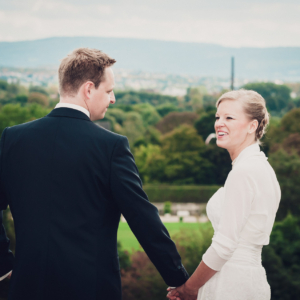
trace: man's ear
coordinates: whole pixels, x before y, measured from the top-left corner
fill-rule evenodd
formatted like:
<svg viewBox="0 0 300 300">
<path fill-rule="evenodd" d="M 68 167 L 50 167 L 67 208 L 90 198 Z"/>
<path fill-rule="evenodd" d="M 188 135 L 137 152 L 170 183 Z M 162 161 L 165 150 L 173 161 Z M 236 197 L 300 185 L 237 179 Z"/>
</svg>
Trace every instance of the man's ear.
<svg viewBox="0 0 300 300">
<path fill-rule="evenodd" d="M 83 91 L 85 98 L 90 99 L 92 90 L 94 87 L 94 83 L 90 81 L 87 81 L 87 82 L 83 84 Z"/>
</svg>

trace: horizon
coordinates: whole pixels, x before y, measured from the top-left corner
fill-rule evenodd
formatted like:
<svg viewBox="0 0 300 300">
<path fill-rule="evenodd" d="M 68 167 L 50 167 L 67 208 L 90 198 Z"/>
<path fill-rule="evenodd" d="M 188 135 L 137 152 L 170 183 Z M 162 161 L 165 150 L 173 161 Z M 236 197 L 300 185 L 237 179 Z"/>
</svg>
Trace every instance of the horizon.
<svg viewBox="0 0 300 300">
<path fill-rule="evenodd" d="M 300 48 L 300 43 L 299 46 L 225 46 L 221 44 L 205 42 L 189 42 L 173 40 L 167 40 L 151 38 L 142 38 L 126 37 L 104 36 L 51 36 L 49 37 L 39 38 L 23 40 L 22 39 L 13 41 L 1 41 L 0 39 L 0 43 L 12 43 L 31 42 L 40 41 L 42 40 L 72 38 L 90 38 L 111 39 L 121 39 L 147 41 L 153 41 L 169 43 L 178 43 L 203 45 L 216 46 L 225 48 L 240 49 L 261 49 L 282 48 Z"/>
</svg>

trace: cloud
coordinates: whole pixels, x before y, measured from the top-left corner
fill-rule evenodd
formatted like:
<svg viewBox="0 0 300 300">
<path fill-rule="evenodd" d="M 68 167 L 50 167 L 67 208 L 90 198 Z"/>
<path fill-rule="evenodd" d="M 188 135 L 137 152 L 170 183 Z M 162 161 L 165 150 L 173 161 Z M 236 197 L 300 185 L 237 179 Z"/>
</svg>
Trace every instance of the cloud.
<svg viewBox="0 0 300 300">
<path fill-rule="evenodd" d="M 273 1 L 269 0 L 249 0 L 245 1 L 237 0 L 188 0 L 184 1 L 174 0 L 112 0 L 108 1 L 90 0 L 81 1 L 77 0 L 29 0 L 25 1 L 17 0 L 4 1 L 0 0 L 0 40 L 7 41 L 34 39 L 56 36 L 97 36 L 124 37 L 169 40 L 191 42 L 199 42 L 220 44 L 226 46 L 264 47 L 269 46 L 300 46 L 300 40 L 296 37 L 300 35 L 300 4 L 298 0 Z"/>
</svg>

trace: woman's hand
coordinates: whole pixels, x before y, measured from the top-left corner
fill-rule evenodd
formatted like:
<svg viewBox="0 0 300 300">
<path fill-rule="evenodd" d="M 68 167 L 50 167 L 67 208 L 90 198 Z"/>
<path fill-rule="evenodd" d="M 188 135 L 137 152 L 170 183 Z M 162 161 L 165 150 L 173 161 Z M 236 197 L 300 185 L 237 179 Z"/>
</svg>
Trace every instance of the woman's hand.
<svg viewBox="0 0 300 300">
<path fill-rule="evenodd" d="M 170 293 L 167 294 L 167 297 L 171 300 L 195 300 L 197 299 L 198 289 L 193 289 L 188 287 L 187 284 L 185 284 L 175 289 L 169 288 L 166 290 Z"/>
</svg>

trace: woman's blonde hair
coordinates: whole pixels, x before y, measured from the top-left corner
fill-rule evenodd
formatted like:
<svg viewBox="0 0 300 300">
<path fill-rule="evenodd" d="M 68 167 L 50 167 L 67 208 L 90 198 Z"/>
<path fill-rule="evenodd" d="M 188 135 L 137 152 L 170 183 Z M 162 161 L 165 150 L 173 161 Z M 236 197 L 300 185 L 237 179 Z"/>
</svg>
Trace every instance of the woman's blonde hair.
<svg viewBox="0 0 300 300">
<path fill-rule="evenodd" d="M 255 91 L 251 90 L 239 89 L 241 90 L 231 91 L 226 93 L 221 96 L 216 103 L 217 108 L 221 102 L 225 100 L 236 100 L 241 102 L 243 106 L 245 112 L 248 117 L 252 120 L 258 120 L 258 126 L 256 130 L 255 136 L 255 140 L 258 141 L 262 138 L 266 131 L 266 128 L 269 123 L 269 114 L 266 107 L 266 103 L 263 97 Z"/>
</svg>

